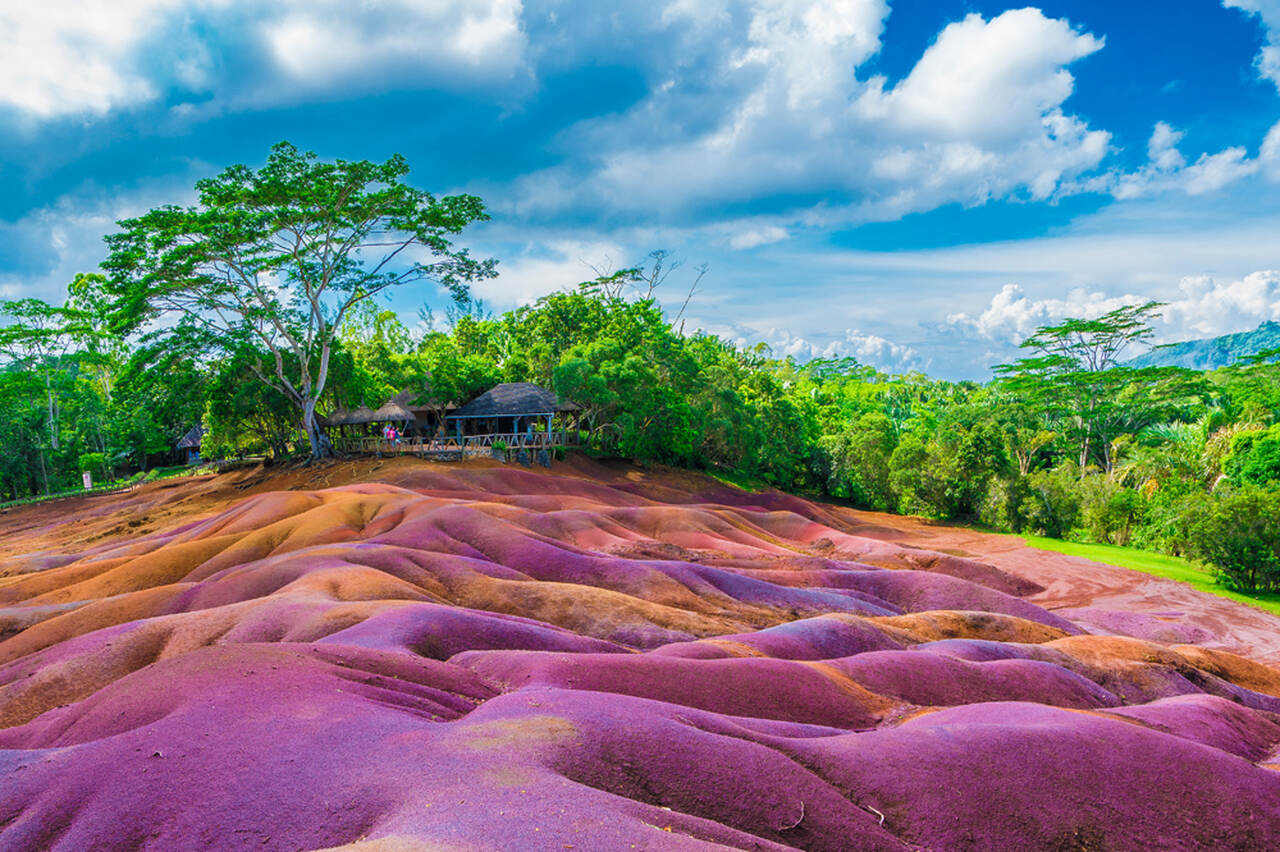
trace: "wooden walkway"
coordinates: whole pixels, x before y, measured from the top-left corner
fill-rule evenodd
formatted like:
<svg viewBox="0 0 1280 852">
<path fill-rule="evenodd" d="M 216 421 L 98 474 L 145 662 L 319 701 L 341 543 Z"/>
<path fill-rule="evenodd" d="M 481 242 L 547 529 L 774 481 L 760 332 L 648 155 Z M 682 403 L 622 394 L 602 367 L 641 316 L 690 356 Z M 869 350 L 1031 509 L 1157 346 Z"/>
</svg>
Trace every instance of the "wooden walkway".
<svg viewBox="0 0 1280 852">
<path fill-rule="evenodd" d="M 498 433 L 466 436 L 404 437 L 393 442 L 378 436 L 338 437 L 330 440 L 335 451 L 347 454 L 412 455 L 439 461 L 460 461 L 468 457 L 491 456 L 495 450 L 534 452 L 579 445 L 577 432 L 529 433 Z"/>
</svg>

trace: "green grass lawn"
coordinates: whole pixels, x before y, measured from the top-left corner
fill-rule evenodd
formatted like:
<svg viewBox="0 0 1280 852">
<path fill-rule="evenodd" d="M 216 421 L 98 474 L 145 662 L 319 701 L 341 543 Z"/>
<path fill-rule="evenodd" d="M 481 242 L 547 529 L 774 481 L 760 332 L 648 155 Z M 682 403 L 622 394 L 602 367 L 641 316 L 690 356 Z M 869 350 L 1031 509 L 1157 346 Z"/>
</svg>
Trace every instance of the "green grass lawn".
<svg viewBox="0 0 1280 852">
<path fill-rule="evenodd" d="M 1020 536 L 1029 546 L 1135 570 L 1156 576 L 1188 583 L 1196 589 L 1260 608 L 1280 616 L 1280 593 L 1263 593 L 1248 595 L 1230 590 L 1218 584 L 1210 573 L 1184 559 L 1132 548 L 1101 544 L 1089 544 L 1032 536 Z"/>
</svg>

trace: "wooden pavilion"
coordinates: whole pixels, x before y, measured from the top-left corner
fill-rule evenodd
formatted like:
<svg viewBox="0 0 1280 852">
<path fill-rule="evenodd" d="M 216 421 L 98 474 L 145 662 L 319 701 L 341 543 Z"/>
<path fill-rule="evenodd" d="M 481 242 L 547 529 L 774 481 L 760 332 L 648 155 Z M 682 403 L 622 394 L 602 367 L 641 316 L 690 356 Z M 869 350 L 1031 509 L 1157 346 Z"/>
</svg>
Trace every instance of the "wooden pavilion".
<svg viewBox="0 0 1280 852">
<path fill-rule="evenodd" d="M 551 436 L 556 433 L 555 417 L 579 410 L 573 403 L 560 399 L 554 391 L 529 382 L 499 384 L 446 416 L 446 420 L 450 425 L 449 433 L 456 437 L 483 436 L 501 440 L 509 446 L 516 446 L 531 442 L 537 434 Z"/>
<path fill-rule="evenodd" d="M 579 409 L 573 403 L 562 400 L 552 391 L 529 382 L 499 384 L 461 407 L 447 406 L 443 424 L 439 420 L 439 407 L 413 405 L 414 392 L 404 390 L 374 410 L 364 406 L 350 410 L 337 411 L 320 421 L 329 430 L 330 440 L 335 449 L 347 452 L 409 453 L 435 457 L 460 458 L 468 454 L 488 453 L 497 450 L 544 450 L 576 443 L 577 434 L 568 430 L 562 418 Z M 382 426 L 393 424 L 402 435 L 396 442 L 389 442 L 382 436 Z"/>
</svg>

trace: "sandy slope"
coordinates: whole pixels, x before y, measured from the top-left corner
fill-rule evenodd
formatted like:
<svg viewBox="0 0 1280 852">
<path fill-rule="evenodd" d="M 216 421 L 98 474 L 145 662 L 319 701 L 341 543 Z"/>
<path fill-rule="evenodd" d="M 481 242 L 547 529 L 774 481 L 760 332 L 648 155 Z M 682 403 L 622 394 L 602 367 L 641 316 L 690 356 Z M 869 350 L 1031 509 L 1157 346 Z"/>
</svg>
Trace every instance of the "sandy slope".
<svg viewBox="0 0 1280 852">
<path fill-rule="evenodd" d="M 546 473 L 485 463 L 449 466 L 399 459 L 283 472 L 251 471 L 15 510 L 0 516 L 6 558 L 0 564 L 0 849 L 783 849 L 1280 849 L 1280 671 L 1280 619 L 1173 583 L 1020 545 L 1017 540 L 729 488 L 692 473 L 575 461 Z"/>
</svg>

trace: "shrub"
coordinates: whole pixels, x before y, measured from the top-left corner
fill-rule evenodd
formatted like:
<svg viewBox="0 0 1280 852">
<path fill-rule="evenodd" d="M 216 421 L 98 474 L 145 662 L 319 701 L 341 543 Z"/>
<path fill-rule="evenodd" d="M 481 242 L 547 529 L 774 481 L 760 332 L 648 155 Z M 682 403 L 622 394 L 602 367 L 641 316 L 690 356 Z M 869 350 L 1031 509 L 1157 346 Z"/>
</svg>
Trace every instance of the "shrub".
<svg viewBox="0 0 1280 852">
<path fill-rule="evenodd" d="M 97 474 L 104 472 L 106 458 L 104 454 L 99 452 L 82 453 L 78 458 L 79 470 L 83 472 L 89 472 Z"/>
<path fill-rule="evenodd" d="M 1280 483 L 1280 425 L 1275 425 L 1266 430 L 1250 430 L 1240 432 L 1231 439 L 1231 451 L 1223 460 L 1223 470 L 1235 483 L 1243 485 L 1262 485 Z"/>
<path fill-rule="evenodd" d="M 1048 471 L 1035 471 L 1026 478 L 1029 492 L 1021 507 L 1021 513 L 1025 520 L 1026 528 L 1044 536 L 1062 538 L 1077 525 L 1081 508 L 1081 498 L 1078 468 L 1070 464 Z"/>
<path fill-rule="evenodd" d="M 992 528 L 1014 532 L 1021 532 L 1026 525 L 1026 518 L 1023 512 L 1032 493 L 1027 478 L 999 478 L 992 480 L 978 509 L 978 517 L 981 523 Z"/>
<path fill-rule="evenodd" d="M 1081 483 L 1082 501 L 1082 521 L 1090 538 L 1095 541 L 1123 546 L 1129 544 L 1134 530 L 1143 520 L 1145 507 L 1143 498 L 1138 492 L 1100 476 L 1092 476 Z"/>
<path fill-rule="evenodd" d="M 1189 553 L 1211 567 L 1227 587 L 1244 592 L 1280 589 L 1280 493 L 1248 488 L 1238 492 L 1188 501 L 1184 515 Z"/>
</svg>

